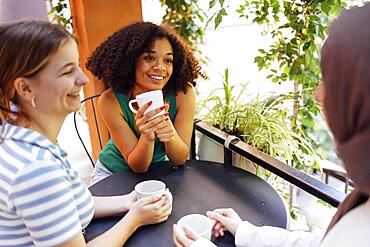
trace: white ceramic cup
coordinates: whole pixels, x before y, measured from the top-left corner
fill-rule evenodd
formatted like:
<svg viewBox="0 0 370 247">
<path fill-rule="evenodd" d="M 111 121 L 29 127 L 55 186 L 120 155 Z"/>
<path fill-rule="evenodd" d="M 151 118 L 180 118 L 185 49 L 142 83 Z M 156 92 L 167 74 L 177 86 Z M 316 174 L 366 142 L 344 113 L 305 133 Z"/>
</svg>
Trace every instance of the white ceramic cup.
<svg viewBox="0 0 370 247">
<path fill-rule="evenodd" d="M 138 183 L 135 187 L 136 194 L 137 196 L 137 200 L 154 195 L 159 197 L 166 193 L 167 193 L 168 189 L 166 191 L 166 186 L 164 182 L 157 180 L 149 180 Z"/>
<path fill-rule="evenodd" d="M 184 216 L 178 220 L 177 225 L 182 232 L 185 225 L 192 229 L 194 232 L 205 238 L 209 240 L 211 240 L 212 233 L 212 229 L 214 224 L 214 221 L 213 221 L 206 216 L 201 214 L 191 214 Z"/>
<path fill-rule="evenodd" d="M 137 112 L 136 108 L 135 110 L 132 104 L 137 103 L 139 107 L 141 107 L 147 103 L 151 101 L 152 101 L 152 103 L 147 109 L 144 113 L 145 114 L 151 111 L 161 107 L 164 106 L 164 103 L 162 90 L 155 90 L 153 91 L 149 91 L 138 95 L 137 94 L 135 99 L 131 100 L 130 100 L 128 104 L 131 111 L 135 113 L 137 113 Z M 165 114 L 165 110 L 163 108 L 163 110 L 151 118 L 152 119 L 161 115 Z"/>
</svg>

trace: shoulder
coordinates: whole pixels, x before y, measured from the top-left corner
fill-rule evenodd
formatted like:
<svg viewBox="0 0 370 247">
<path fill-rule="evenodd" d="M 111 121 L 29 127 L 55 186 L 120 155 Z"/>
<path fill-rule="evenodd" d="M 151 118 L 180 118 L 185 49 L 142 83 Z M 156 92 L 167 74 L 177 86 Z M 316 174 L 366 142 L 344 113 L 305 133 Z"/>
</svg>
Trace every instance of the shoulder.
<svg viewBox="0 0 370 247">
<path fill-rule="evenodd" d="M 180 105 L 186 103 L 184 104 L 189 104 L 191 102 L 195 102 L 196 96 L 196 94 L 195 87 L 191 84 L 189 82 L 186 93 L 183 91 L 178 92 L 176 96 L 176 100 Z"/>
<path fill-rule="evenodd" d="M 98 103 L 99 109 L 120 109 L 120 106 L 117 98 L 113 90 L 111 88 L 103 92 L 99 98 Z"/>
<path fill-rule="evenodd" d="M 103 92 L 99 98 L 99 104 L 104 104 L 104 103 L 116 101 L 116 97 L 114 92 L 113 89 L 110 88 Z"/>
</svg>

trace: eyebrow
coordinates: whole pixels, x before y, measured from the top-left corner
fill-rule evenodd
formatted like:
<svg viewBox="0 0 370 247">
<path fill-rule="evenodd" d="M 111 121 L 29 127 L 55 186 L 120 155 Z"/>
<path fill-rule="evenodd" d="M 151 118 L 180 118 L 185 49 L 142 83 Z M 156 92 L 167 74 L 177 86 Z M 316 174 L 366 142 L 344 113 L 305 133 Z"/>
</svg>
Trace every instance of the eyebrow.
<svg viewBox="0 0 370 247">
<path fill-rule="evenodd" d="M 154 50 L 147 50 L 144 52 L 151 53 L 158 53 Z M 168 52 L 167 54 L 166 52 L 166 55 L 170 55 L 173 56 L 173 53 L 172 52 Z"/>
</svg>

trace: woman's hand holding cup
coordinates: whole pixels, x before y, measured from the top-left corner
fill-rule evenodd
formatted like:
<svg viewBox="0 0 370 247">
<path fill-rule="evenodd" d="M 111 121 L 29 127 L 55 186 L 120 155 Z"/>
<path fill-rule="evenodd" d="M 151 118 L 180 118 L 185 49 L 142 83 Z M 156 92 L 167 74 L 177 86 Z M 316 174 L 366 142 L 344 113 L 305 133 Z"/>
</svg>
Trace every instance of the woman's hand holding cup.
<svg viewBox="0 0 370 247">
<path fill-rule="evenodd" d="M 167 115 L 163 115 L 153 118 L 155 116 L 165 110 L 166 106 L 165 105 L 155 109 L 145 114 L 144 113 L 150 106 L 152 104 L 150 100 L 149 102 L 140 107 L 137 112 L 135 116 L 135 124 L 136 126 L 142 134 L 150 140 L 153 141 L 156 137 L 155 132 L 156 130 L 164 125 L 166 121 Z"/>
<path fill-rule="evenodd" d="M 213 228 L 213 232 L 216 237 L 223 236 L 225 231 L 229 231 L 234 237 L 238 226 L 242 221 L 238 214 L 233 210 L 234 209 L 229 208 L 227 209 L 217 209 L 213 211 L 209 211 L 207 212 L 207 216 L 211 219 L 215 220 L 216 222 L 215 226 Z"/>
<path fill-rule="evenodd" d="M 159 223 L 167 220 L 172 211 L 172 200 L 169 200 L 166 195 L 159 197 L 155 195 L 147 197 L 138 200 L 133 204 L 128 214 L 131 214 L 136 221 L 138 226 L 153 224 Z"/>
<path fill-rule="evenodd" d="M 172 212 L 172 203 L 173 201 L 171 192 L 167 189 L 165 184 L 161 181 L 155 180 L 148 180 L 137 184 L 135 187 L 136 196 L 138 200 L 134 204 L 131 208 L 129 212 L 133 214 L 138 222 L 139 226 L 149 224 L 153 224 L 165 221 Z"/>
</svg>

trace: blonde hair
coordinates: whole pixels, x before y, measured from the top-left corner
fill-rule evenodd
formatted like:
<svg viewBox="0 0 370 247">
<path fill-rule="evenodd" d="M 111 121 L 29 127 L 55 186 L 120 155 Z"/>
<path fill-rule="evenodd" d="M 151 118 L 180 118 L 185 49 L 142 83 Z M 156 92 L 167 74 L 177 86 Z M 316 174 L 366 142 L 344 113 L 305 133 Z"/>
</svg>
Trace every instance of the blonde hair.
<svg viewBox="0 0 370 247">
<path fill-rule="evenodd" d="M 62 27 L 58 25 L 42 21 L 22 21 L 14 23 L 2 25 L 0 27 L 0 122 L 7 121 L 11 123 L 21 115 L 26 117 L 19 105 L 17 105 L 17 97 L 14 86 L 14 80 L 19 77 L 32 77 L 42 70 L 48 62 L 51 56 L 55 54 L 62 44 L 74 37 Z M 14 105 L 17 106 L 15 111 Z"/>
</svg>

